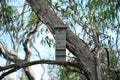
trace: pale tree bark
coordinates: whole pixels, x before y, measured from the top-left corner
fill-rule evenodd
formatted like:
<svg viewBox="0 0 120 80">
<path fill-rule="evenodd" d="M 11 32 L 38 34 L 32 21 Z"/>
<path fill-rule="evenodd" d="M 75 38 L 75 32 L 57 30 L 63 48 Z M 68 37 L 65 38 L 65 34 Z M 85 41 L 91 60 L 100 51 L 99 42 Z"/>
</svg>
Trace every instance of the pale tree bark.
<svg viewBox="0 0 120 80">
<path fill-rule="evenodd" d="M 27 37 L 23 43 L 25 54 L 26 52 L 25 57 L 25 61 L 30 62 L 31 53 L 32 51 L 31 52 L 32 45 L 32 41 L 31 43 L 32 38 L 35 34 L 35 33 L 37 30 L 39 26 L 40 28 L 41 22 L 38 21 L 35 26 L 33 30 L 31 31 L 29 31 L 28 35 L 27 33 Z M 35 80 L 34 74 L 31 67 L 26 67 L 28 68 L 24 68 L 24 70 L 29 80 Z M 29 47 L 28 45 L 29 43 Z"/>
<path fill-rule="evenodd" d="M 50 9 L 45 1 L 46 0 L 26 0 L 32 8 L 35 13 L 36 13 L 38 17 L 49 29 L 54 36 L 54 26 L 58 25 L 62 25 L 67 27 L 67 49 L 73 53 L 73 55 L 75 55 L 77 57 L 79 65 L 79 69 L 81 70 L 81 68 L 84 72 L 84 74 L 88 80 L 101 80 L 101 77 L 98 73 L 97 75 L 98 71 L 96 68 L 96 67 L 100 65 L 96 63 L 96 55 L 90 51 L 88 45 L 81 39 L 77 36 L 69 29 L 68 25 L 65 25 L 59 17 Z"/>
</svg>

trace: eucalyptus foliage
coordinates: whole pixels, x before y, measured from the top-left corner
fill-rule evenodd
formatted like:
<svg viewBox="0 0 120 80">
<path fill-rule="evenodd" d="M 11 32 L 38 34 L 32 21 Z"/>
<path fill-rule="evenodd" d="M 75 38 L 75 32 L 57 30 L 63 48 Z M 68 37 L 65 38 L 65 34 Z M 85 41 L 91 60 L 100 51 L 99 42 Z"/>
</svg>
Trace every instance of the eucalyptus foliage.
<svg viewBox="0 0 120 80">
<path fill-rule="evenodd" d="M 86 42 L 89 46 L 91 50 L 91 51 L 96 50 L 96 47 L 92 37 L 94 29 L 97 33 L 100 45 L 105 47 L 107 49 L 103 51 L 101 55 L 101 70 L 107 78 L 107 79 L 112 80 L 119 80 L 120 78 L 118 74 L 120 70 L 120 40 L 119 42 L 120 36 L 120 0 L 46 0 L 49 6 L 61 19 L 65 24 L 69 25 L 70 29 L 78 36 Z M 33 27 L 37 26 L 37 25 L 40 21 L 37 16 L 26 2 L 22 6 L 22 8 L 15 7 L 12 3 L 13 7 L 8 3 L 13 1 L 11 0 L 1 0 L 0 3 L 0 42 L 4 45 L 5 41 L 4 35 L 8 36 L 8 41 L 13 44 L 12 45 L 6 44 L 5 45 L 11 47 L 5 47 L 9 50 L 13 49 L 17 51 L 20 51 L 23 43 L 27 37 L 29 32 L 33 30 Z M 57 76 L 59 80 L 86 80 L 85 76 L 76 72 L 76 73 L 71 72 L 70 70 L 62 67 L 59 67 L 58 72 L 59 72 L 58 76 Z M 40 44 L 45 46 L 47 45 L 50 47 L 54 46 L 54 40 L 49 37 L 48 35 L 45 35 L 41 37 Z M 45 33 L 45 34 L 49 34 L 49 30 L 45 27 L 38 29 L 38 30 L 34 36 L 33 36 L 31 41 L 34 43 L 34 42 L 37 38 Z M 68 56 L 68 61 L 70 61 L 75 62 L 76 60 L 77 59 L 69 58 Z M 52 80 L 56 79 L 52 75 L 50 76 Z M 108 55 L 109 57 L 109 64 L 108 61 Z M 115 71 L 111 71 L 113 70 L 117 70 L 117 72 Z M 0 51 L 0 55 L 2 55 L 1 53 Z"/>
</svg>

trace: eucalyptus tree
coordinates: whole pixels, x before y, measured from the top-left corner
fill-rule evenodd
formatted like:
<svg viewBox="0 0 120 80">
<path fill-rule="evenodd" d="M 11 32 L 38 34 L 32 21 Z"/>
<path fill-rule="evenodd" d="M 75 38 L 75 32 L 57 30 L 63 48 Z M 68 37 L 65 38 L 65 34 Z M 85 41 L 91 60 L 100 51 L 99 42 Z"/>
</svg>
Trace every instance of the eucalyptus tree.
<svg viewBox="0 0 120 80">
<path fill-rule="evenodd" d="M 0 15 L 1 27 L 0 26 L 1 33 L 0 48 L 1 56 L 7 60 L 7 66 L 3 67 L 1 65 L 0 69 L 1 71 L 5 70 L 5 71 L 0 77 L 0 79 L 13 72 L 22 68 L 25 72 L 29 80 L 35 80 L 34 75 L 33 75 L 30 67 L 31 65 L 42 64 L 50 64 L 59 65 L 63 66 L 63 67 L 59 69 L 59 75 L 58 79 L 63 80 L 69 79 L 79 80 L 77 79 L 86 80 L 84 79 L 91 80 L 105 80 L 109 79 L 114 80 L 119 80 L 120 76 L 119 77 L 120 72 L 119 67 L 120 69 L 120 64 L 119 57 L 120 53 L 119 48 L 119 43 L 120 45 L 119 39 L 120 13 L 120 1 L 118 0 L 55 0 L 26 0 L 26 1 L 22 9 L 21 13 L 17 12 L 17 10 L 7 4 L 6 0 L 2 0 L 1 2 L 0 11 L 1 11 Z M 54 27 L 57 25 L 62 25 L 66 27 L 67 27 L 66 34 L 66 48 L 68 49 L 69 53 L 67 56 L 68 61 L 64 62 L 51 60 L 43 60 L 31 61 L 30 57 L 31 57 L 33 53 L 32 49 L 34 49 L 39 55 L 39 50 L 37 50 L 34 46 L 34 40 L 36 39 L 37 35 L 40 35 L 40 28 L 41 24 L 45 24 L 48 28 L 44 31 L 50 31 L 53 36 L 55 35 L 55 31 Z M 47 43 L 51 48 L 53 41 L 54 40 L 49 39 L 49 36 L 46 36 L 45 41 L 43 38 L 42 42 Z M 22 60 L 20 55 L 19 54 L 20 50 L 23 46 L 22 50 L 23 49 L 25 56 Z M 9 39 L 10 43 L 7 43 L 4 38 L 3 35 L 7 35 Z M 6 47 L 5 45 L 10 45 L 10 47 Z M 13 63 L 15 64 L 10 64 Z"/>
</svg>

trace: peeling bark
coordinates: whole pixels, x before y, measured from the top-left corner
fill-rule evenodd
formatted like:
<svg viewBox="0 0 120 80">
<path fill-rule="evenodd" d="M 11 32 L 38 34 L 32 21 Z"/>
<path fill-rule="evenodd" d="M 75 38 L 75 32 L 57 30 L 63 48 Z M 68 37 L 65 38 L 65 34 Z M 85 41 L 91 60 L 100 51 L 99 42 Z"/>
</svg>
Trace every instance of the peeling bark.
<svg viewBox="0 0 120 80">
<path fill-rule="evenodd" d="M 58 25 L 62 25 L 67 27 L 67 48 L 78 58 L 78 62 L 81 69 L 82 67 L 82 69 L 85 73 L 86 78 L 89 80 L 100 80 L 97 75 L 96 69 L 96 65 L 95 60 L 96 62 L 95 56 L 89 49 L 88 45 L 81 39 L 72 32 L 67 25 L 65 25 L 59 17 L 50 9 L 45 1 L 46 0 L 26 0 L 32 8 L 35 13 L 36 13 L 38 17 L 49 29 L 54 36 L 54 26 Z M 99 77 L 101 77 L 100 75 Z"/>
</svg>

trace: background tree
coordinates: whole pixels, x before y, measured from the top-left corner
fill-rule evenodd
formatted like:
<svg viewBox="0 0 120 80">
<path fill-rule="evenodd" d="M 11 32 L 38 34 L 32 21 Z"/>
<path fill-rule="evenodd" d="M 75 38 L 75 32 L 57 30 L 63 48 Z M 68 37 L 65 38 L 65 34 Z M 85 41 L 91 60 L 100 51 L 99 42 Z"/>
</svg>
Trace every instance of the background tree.
<svg viewBox="0 0 120 80">
<path fill-rule="evenodd" d="M 49 0 L 26 0 L 26 1 L 20 14 L 17 9 L 9 5 L 10 4 L 6 0 L 2 0 L 1 2 L 0 9 L 0 28 L 1 32 L 0 49 L 1 57 L 5 59 L 7 63 L 5 67 L 1 66 L 0 69 L 2 71 L 4 70 L 5 72 L 1 74 L 0 79 L 4 78 L 5 76 L 22 68 L 23 68 L 24 71 L 29 80 L 35 80 L 35 78 L 32 72 L 31 65 L 42 64 L 52 64 L 63 65 L 59 69 L 58 79 L 63 80 L 69 79 L 76 80 L 80 79 L 85 80 L 85 79 L 90 80 L 105 80 L 109 79 L 114 80 L 119 80 L 120 76 L 119 77 L 120 72 L 119 67 L 120 69 L 120 63 L 119 58 L 120 60 L 119 54 L 120 56 L 119 46 L 120 42 L 119 41 L 119 32 L 120 20 L 119 16 L 120 6 L 120 1 L 118 0 L 63 0 L 59 0 L 55 1 Z M 46 35 L 49 30 L 53 36 L 54 34 L 54 26 L 56 25 L 63 25 L 67 27 L 67 35 L 66 44 L 68 51 L 69 49 L 70 56 L 68 53 L 67 58 L 68 59 L 66 62 L 62 62 L 51 60 L 42 60 L 31 61 L 31 57 L 34 52 L 34 51 L 40 55 L 40 51 L 36 49 L 34 45 L 35 44 L 35 40 L 41 35 L 40 32 L 46 32 Z M 54 41 L 48 36 L 44 36 L 41 40 L 42 45 L 43 44 L 48 44 L 49 46 L 50 47 L 54 45 Z M 46 24 L 47 28 L 43 29 L 40 28 L 42 24 Z M 20 53 L 19 55 L 20 50 L 25 51 L 21 54 L 26 55 L 22 58 Z M 9 42 L 5 41 L 6 37 L 3 36 L 6 35 Z M 41 59 L 40 56 L 38 57 Z M 54 79 L 53 77 L 52 80 Z"/>
</svg>

